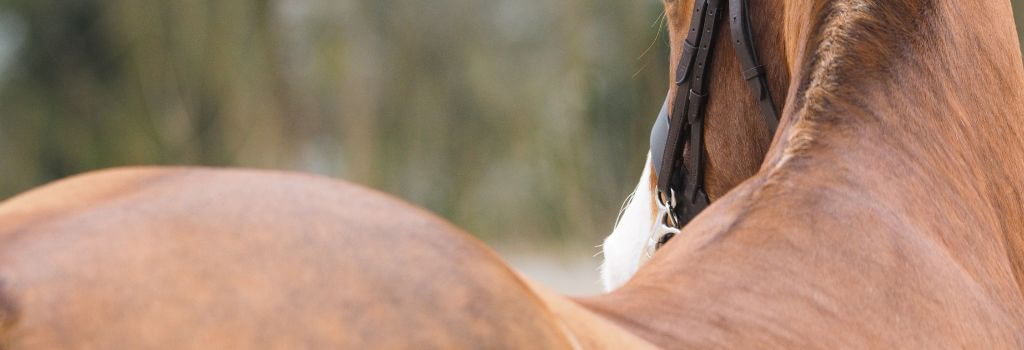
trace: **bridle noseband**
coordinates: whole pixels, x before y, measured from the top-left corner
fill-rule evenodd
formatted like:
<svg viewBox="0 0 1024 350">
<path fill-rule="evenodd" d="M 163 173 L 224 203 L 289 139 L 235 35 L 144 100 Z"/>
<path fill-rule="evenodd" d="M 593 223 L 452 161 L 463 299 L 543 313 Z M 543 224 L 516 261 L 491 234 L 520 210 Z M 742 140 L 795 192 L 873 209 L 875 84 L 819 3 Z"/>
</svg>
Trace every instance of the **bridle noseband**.
<svg viewBox="0 0 1024 350">
<path fill-rule="evenodd" d="M 717 27 L 722 15 L 724 0 L 696 0 L 688 34 L 684 42 L 683 53 L 676 70 L 676 95 L 670 111 L 667 98 L 651 134 L 651 156 L 658 180 L 657 197 L 661 205 L 666 206 L 670 209 L 662 224 L 678 229 L 685 225 L 711 203 L 704 187 L 704 153 L 703 130 L 710 67 Z M 762 115 L 774 134 L 779 118 L 769 93 L 764 68 L 759 62 L 753 43 L 747 9 L 747 0 L 728 0 L 729 13 L 732 41 L 743 70 L 743 76 L 761 107 Z M 672 237 L 669 233 L 658 243 L 663 243 Z M 688 151 L 684 160 L 684 143 Z"/>
</svg>

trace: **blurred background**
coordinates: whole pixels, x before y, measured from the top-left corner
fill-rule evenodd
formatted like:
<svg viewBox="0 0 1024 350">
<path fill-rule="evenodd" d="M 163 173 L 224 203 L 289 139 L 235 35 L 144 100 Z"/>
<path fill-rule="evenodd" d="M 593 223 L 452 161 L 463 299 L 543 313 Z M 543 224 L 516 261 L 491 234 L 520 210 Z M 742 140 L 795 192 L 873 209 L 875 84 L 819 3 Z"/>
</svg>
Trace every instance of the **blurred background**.
<svg viewBox="0 0 1024 350">
<path fill-rule="evenodd" d="M 547 284 L 570 294 L 587 294 L 599 290 L 597 245 L 610 231 L 621 204 L 636 183 L 646 153 L 648 128 L 662 102 L 667 82 L 667 43 L 658 0 L 42 0 L 0 0 L 0 200 L 64 176 L 101 168 L 143 164 L 180 164 L 285 169 L 326 175 L 380 189 L 430 209 L 488 242 L 514 265 Z M 1019 17 L 1024 0 L 1013 0 Z"/>
</svg>

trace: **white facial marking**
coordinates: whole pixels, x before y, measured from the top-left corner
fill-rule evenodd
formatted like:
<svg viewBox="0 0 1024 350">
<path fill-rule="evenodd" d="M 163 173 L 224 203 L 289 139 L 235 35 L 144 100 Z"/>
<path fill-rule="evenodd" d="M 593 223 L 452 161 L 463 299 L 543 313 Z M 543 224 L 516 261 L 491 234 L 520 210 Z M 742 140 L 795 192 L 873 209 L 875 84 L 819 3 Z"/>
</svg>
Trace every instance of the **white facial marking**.
<svg viewBox="0 0 1024 350">
<path fill-rule="evenodd" d="M 648 260 L 653 253 L 657 240 L 668 231 L 678 234 L 678 230 L 660 225 L 657 219 L 667 213 L 667 208 L 659 204 L 655 197 L 655 186 L 652 182 L 652 161 L 649 153 L 638 185 L 631 196 L 627 200 L 626 208 L 621 214 L 612 233 L 605 240 L 603 246 L 604 261 L 601 267 L 602 280 L 606 290 L 610 291 L 619 287 L 627 282 L 636 272 L 641 265 Z M 654 212 L 654 208 L 658 208 L 658 212 Z"/>
</svg>

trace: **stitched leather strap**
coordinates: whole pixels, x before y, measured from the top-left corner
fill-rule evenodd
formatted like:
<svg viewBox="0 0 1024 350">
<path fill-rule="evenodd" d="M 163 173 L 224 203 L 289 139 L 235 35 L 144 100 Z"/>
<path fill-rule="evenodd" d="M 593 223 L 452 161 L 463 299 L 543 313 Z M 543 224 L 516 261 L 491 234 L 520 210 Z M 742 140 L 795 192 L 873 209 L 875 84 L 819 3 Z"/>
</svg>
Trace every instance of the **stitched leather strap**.
<svg viewBox="0 0 1024 350">
<path fill-rule="evenodd" d="M 683 151 L 682 146 L 687 139 L 685 132 L 689 129 L 688 120 L 685 114 L 689 103 L 688 94 L 689 90 L 688 81 L 698 55 L 698 47 L 703 33 L 708 23 L 706 23 L 704 13 L 708 0 L 695 0 L 689 31 L 685 40 L 682 55 L 676 70 L 676 81 L 677 87 L 673 105 L 669 112 L 671 116 L 669 122 L 670 126 L 664 148 L 661 148 L 663 164 L 656 168 L 658 179 L 658 187 L 661 192 L 667 194 L 671 193 L 671 189 L 685 180 L 688 169 L 684 168 L 681 157 Z M 659 152 L 656 148 L 651 152 Z"/>
<path fill-rule="evenodd" d="M 705 7 L 706 0 L 695 0 L 695 2 L 690 23 L 690 27 L 686 38 L 683 43 L 683 51 L 682 58 L 679 62 L 676 72 L 676 84 L 681 85 L 688 75 L 693 65 L 694 60 L 696 57 L 695 53 L 700 39 L 701 32 L 704 22 L 703 12 Z"/>
<path fill-rule="evenodd" d="M 710 78 L 709 73 L 713 52 L 715 35 L 718 28 L 717 23 L 721 16 L 723 0 L 709 0 L 705 9 L 705 24 L 697 53 L 696 66 L 690 84 L 688 119 L 690 126 L 690 134 L 688 145 L 687 177 L 683 187 L 682 197 L 677 209 L 677 214 L 680 219 L 687 222 L 709 204 L 703 183 L 704 167 L 704 117 L 706 112 L 707 94 L 707 89 Z"/>
<path fill-rule="evenodd" d="M 659 190 L 666 194 L 675 193 L 679 196 L 676 205 L 676 215 L 682 218 L 690 218 L 698 213 L 708 205 L 707 195 L 703 187 L 704 159 L 703 128 L 710 68 L 718 22 L 722 14 L 722 5 L 724 0 L 697 0 L 694 5 L 694 16 L 677 72 L 677 92 L 671 113 L 670 127 L 659 171 Z M 688 151 L 688 157 L 682 157 L 684 140 Z"/>
<path fill-rule="evenodd" d="M 747 0 L 730 0 L 729 7 L 730 26 L 733 45 L 742 68 L 744 77 L 753 95 L 759 102 L 762 116 L 773 134 L 777 129 L 779 118 L 769 92 L 764 67 L 759 63 L 751 32 L 747 3 Z"/>
<path fill-rule="evenodd" d="M 752 40 L 746 0 L 695 0 L 693 16 L 676 72 L 677 89 L 671 107 L 667 97 L 651 134 L 651 150 L 653 164 L 657 173 L 659 194 L 666 196 L 675 195 L 674 211 L 679 227 L 683 226 L 710 204 L 704 186 L 704 119 L 708 95 L 709 74 L 717 25 L 723 13 L 725 1 L 729 1 L 731 30 L 734 47 L 742 67 L 742 74 L 762 110 L 762 114 L 773 133 L 777 127 L 778 116 L 768 90 L 765 69 L 759 62 Z"/>
<path fill-rule="evenodd" d="M 683 147 L 684 142 L 690 143 L 690 150 L 703 148 L 694 148 L 692 137 L 686 137 L 692 127 L 691 119 L 701 118 L 700 113 L 692 113 L 691 111 L 702 112 L 705 98 L 691 99 L 690 95 L 692 83 L 696 78 L 702 85 L 707 71 L 715 29 L 720 12 L 720 0 L 697 0 L 694 4 L 694 16 L 686 41 L 689 45 L 684 49 L 677 72 L 677 86 L 675 99 L 671 110 L 670 127 L 662 158 L 664 162 L 658 171 L 658 189 L 667 194 L 674 189 L 682 190 L 688 178 L 692 178 L 697 169 L 693 168 L 692 156 L 690 166 L 685 166 L 682 161 Z M 703 86 L 699 92 L 703 93 Z"/>
</svg>

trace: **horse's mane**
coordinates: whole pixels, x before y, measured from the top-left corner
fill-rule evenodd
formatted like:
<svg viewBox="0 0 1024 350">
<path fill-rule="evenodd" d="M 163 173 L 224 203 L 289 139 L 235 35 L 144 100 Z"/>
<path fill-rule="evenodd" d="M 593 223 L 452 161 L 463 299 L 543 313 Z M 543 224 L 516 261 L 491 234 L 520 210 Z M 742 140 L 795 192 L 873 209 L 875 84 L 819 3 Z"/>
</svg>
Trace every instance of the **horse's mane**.
<svg viewBox="0 0 1024 350">
<path fill-rule="evenodd" d="M 784 153 L 784 158 L 796 156 L 813 144 L 819 131 L 844 121 L 836 118 L 842 108 L 855 106 L 864 102 L 860 100 L 867 85 L 877 81 L 879 76 L 891 74 L 893 67 L 913 47 L 918 47 L 930 27 L 926 22 L 937 18 L 928 14 L 934 10 L 934 0 L 838 0 L 816 2 L 812 17 L 811 32 L 801 71 L 807 73 L 795 78 L 799 86 L 793 101 L 793 124 Z"/>
</svg>

